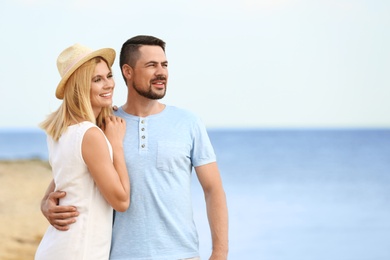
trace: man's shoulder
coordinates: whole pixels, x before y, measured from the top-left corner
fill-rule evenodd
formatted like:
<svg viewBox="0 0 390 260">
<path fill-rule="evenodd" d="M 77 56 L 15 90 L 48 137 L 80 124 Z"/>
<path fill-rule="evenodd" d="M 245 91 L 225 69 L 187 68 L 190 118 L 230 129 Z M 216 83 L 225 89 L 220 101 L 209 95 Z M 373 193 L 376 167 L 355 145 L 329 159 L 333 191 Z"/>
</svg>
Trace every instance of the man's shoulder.
<svg viewBox="0 0 390 260">
<path fill-rule="evenodd" d="M 167 106 L 167 116 L 171 119 L 177 121 L 179 120 L 183 125 L 187 125 L 191 128 L 197 128 L 200 126 L 204 126 L 204 124 L 200 116 L 193 112 L 185 108 L 182 108 L 174 106 Z"/>
<path fill-rule="evenodd" d="M 185 108 L 177 107 L 178 106 L 167 105 L 167 111 L 170 113 L 174 114 L 178 116 L 184 116 L 188 118 L 189 117 L 193 118 L 197 118 L 198 116 L 193 112 Z"/>
</svg>

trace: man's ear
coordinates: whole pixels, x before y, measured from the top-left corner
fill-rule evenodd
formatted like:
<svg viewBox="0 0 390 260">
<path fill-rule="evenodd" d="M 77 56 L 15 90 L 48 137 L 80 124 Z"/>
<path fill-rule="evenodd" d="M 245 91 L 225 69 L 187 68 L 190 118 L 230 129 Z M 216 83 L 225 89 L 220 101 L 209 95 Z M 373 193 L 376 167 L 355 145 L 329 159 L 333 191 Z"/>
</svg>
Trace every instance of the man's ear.
<svg viewBox="0 0 390 260">
<path fill-rule="evenodd" d="M 124 64 L 122 67 L 122 73 L 124 77 L 128 80 L 132 78 L 133 72 L 132 66 L 131 68 L 128 64 Z"/>
</svg>

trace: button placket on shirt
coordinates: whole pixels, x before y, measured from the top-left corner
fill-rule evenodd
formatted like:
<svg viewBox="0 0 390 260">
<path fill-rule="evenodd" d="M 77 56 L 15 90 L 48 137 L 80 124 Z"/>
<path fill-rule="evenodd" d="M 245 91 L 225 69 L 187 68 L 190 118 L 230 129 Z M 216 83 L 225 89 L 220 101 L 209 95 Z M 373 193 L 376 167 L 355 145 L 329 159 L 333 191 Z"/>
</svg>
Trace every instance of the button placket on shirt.
<svg viewBox="0 0 390 260">
<path fill-rule="evenodd" d="M 139 138 L 140 150 L 147 150 L 147 138 L 146 123 L 146 119 L 142 118 L 140 118 L 139 125 Z"/>
</svg>

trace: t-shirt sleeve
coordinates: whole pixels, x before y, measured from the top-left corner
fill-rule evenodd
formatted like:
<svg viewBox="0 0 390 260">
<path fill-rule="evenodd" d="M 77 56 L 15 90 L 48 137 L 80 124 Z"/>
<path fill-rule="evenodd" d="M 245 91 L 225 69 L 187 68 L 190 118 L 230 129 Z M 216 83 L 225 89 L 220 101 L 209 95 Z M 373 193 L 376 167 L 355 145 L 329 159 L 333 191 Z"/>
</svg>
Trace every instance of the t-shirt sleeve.
<svg viewBox="0 0 390 260">
<path fill-rule="evenodd" d="M 205 126 L 199 117 L 195 117 L 193 129 L 193 145 L 191 157 L 192 159 L 192 165 L 195 167 L 204 165 L 216 161 L 216 156 Z"/>
</svg>

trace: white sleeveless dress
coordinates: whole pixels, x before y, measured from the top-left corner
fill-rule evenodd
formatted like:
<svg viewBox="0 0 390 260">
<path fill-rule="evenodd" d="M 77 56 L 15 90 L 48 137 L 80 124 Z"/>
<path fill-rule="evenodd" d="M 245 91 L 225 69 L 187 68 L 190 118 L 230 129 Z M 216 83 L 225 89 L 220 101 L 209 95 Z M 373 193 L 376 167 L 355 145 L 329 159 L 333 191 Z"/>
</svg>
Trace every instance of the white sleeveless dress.
<svg viewBox="0 0 390 260">
<path fill-rule="evenodd" d="M 66 197 L 60 200 L 60 205 L 72 205 L 76 206 L 80 214 L 75 223 L 71 225 L 69 231 L 58 231 L 54 227 L 49 226 L 36 252 L 35 257 L 36 260 L 90 260 L 105 260 L 109 259 L 111 241 L 113 214 L 113 209 L 104 198 L 98 189 L 82 157 L 81 147 L 83 138 L 86 131 L 92 127 L 98 127 L 90 122 L 82 122 L 82 123 L 70 126 L 56 143 L 48 136 L 49 161 L 52 167 L 53 176 L 56 186 L 55 190 L 67 191 Z M 112 147 L 106 138 L 110 152 L 112 160 Z"/>
</svg>

